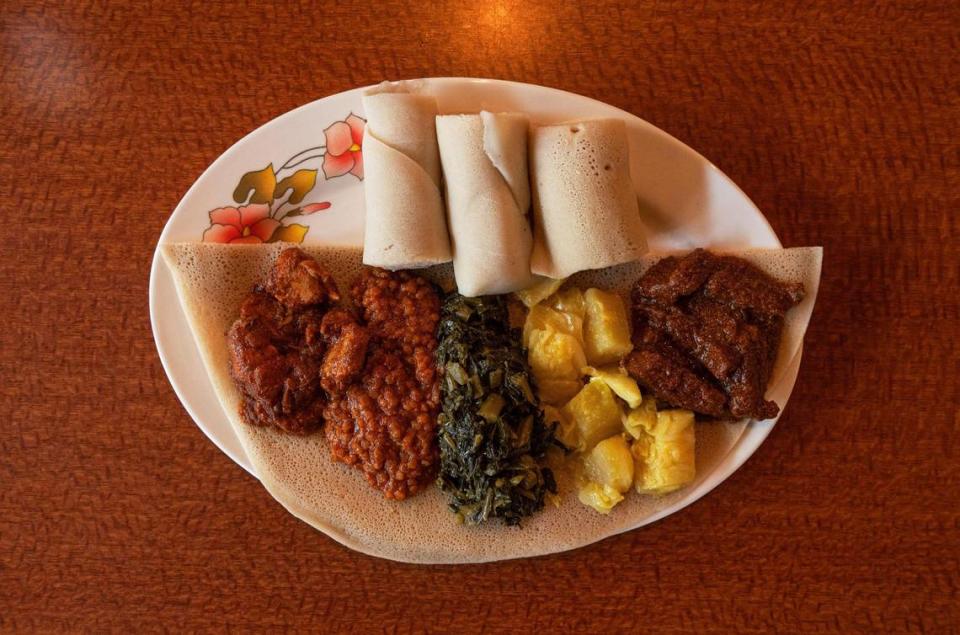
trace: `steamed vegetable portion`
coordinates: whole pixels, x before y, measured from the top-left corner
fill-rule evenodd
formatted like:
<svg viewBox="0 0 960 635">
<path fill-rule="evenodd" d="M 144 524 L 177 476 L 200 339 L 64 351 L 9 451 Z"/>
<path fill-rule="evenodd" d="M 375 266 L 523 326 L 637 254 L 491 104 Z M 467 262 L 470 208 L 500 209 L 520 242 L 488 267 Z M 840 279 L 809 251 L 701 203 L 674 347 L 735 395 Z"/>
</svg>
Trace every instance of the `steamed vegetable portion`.
<svg viewBox="0 0 960 635">
<path fill-rule="evenodd" d="M 568 425 L 564 427 L 569 448 L 584 451 L 620 429 L 621 407 L 615 397 L 621 398 L 631 407 L 638 406 L 642 398 L 635 381 L 624 373 L 616 363 L 631 347 L 629 326 L 623 301 L 617 295 L 593 288 L 583 291 L 574 287 L 557 290 L 556 281 L 549 280 L 517 294 L 529 307 L 523 329 L 523 343 L 541 402 L 563 408 Z M 554 290 L 552 294 L 544 297 L 544 290 Z M 585 376 L 593 378 L 584 385 Z M 608 364 L 602 367 L 595 367 L 591 364 Z"/>
<path fill-rule="evenodd" d="M 651 398 L 623 416 L 623 425 L 629 434 L 619 432 L 597 443 L 592 449 L 581 455 L 578 494 L 579 501 L 606 515 L 621 501 L 632 485 L 639 494 L 664 495 L 691 483 L 696 476 L 694 418 L 693 412 L 682 410 L 668 410 L 657 412 Z"/>
<path fill-rule="evenodd" d="M 553 301 L 552 306 L 545 304 L 537 304 L 530 308 L 523 327 L 523 341 L 530 367 L 539 391 L 539 397 L 543 403 L 560 406 L 576 395 L 582 385 L 582 370 L 587 363 L 583 347 L 583 317 L 578 311 L 582 308 L 582 297 L 568 294 L 560 300 L 558 295 L 549 296 Z"/>
<path fill-rule="evenodd" d="M 665 410 L 657 413 L 653 425 L 648 427 L 645 419 L 641 426 L 641 435 L 632 443 L 631 452 L 636 461 L 636 490 L 641 493 L 665 494 L 680 488 L 695 480 L 695 447 L 694 414 L 687 410 Z"/>
<path fill-rule="evenodd" d="M 555 425 L 555 437 L 567 450 L 575 475 L 577 497 L 581 502 L 606 515 L 634 488 L 641 494 L 663 495 L 691 483 L 695 476 L 695 442 L 692 412 L 679 410 L 657 411 L 655 399 L 643 396 L 637 382 L 622 369 L 621 360 L 633 350 L 626 306 L 618 294 L 596 289 L 558 288 L 562 282 L 548 280 L 525 292 L 517 293 L 529 309 L 523 328 L 523 342 L 546 419 Z"/>
<path fill-rule="evenodd" d="M 437 360 L 441 368 L 442 411 L 437 421 L 441 461 L 438 485 L 451 497 L 450 507 L 464 523 L 477 524 L 491 518 L 501 518 L 507 525 L 517 525 L 523 517 L 542 509 L 546 492 L 556 492 L 552 471 L 540 465 L 546 451 L 553 439 L 553 426 L 546 425 L 530 380 L 528 366 L 520 344 L 520 331 L 509 328 L 506 304 L 501 296 L 467 298 L 453 293 L 442 304 L 438 336 Z"/>
<path fill-rule="evenodd" d="M 607 384 L 616 395 L 618 397 L 627 403 L 629 407 L 634 408 L 638 407 L 642 401 L 642 394 L 635 380 L 627 375 L 621 368 L 615 366 L 604 368 L 594 368 L 589 366 L 584 369 L 589 376 L 600 380 Z"/>
<path fill-rule="evenodd" d="M 632 409 L 623 416 L 623 426 L 627 433 L 634 439 L 645 439 L 649 431 L 656 427 L 657 415 L 656 405 L 653 399 L 648 397 L 642 401 L 640 405 Z"/>
<path fill-rule="evenodd" d="M 549 328 L 542 330 L 533 330 L 530 335 L 528 360 L 534 376 L 538 378 L 558 380 L 577 380 L 581 375 L 581 370 L 586 363 L 581 344 L 575 336 Z"/>
</svg>

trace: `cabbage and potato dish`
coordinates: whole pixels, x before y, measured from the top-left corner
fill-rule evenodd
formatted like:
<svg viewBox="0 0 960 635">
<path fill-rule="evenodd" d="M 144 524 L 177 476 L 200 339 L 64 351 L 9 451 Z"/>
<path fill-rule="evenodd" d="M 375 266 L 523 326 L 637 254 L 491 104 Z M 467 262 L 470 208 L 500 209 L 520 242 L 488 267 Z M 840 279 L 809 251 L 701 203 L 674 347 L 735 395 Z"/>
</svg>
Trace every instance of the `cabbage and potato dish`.
<svg viewBox="0 0 960 635">
<path fill-rule="evenodd" d="M 546 421 L 556 425 L 555 437 L 568 450 L 567 460 L 573 462 L 578 500 L 603 514 L 609 513 L 634 488 L 639 494 L 662 495 L 686 486 L 695 478 L 695 448 L 694 413 L 676 409 L 657 410 L 655 399 L 643 395 L 635 380 L 621 368 L 621 361 L 633 348 L 626 308 L 620 295 L 599 289 L 561 288 L 563 281 L 549 280 L 517 295 L 528 309 L 523 328 L 523 343 Z"/>
</svg>

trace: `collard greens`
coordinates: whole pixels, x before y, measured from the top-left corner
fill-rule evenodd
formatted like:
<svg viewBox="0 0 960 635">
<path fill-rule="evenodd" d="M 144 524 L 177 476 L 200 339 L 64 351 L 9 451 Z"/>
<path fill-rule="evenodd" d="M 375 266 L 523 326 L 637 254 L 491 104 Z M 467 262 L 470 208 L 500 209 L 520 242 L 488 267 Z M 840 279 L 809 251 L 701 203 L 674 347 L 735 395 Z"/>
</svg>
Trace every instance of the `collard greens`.
<svg viewBox="0 0 960 635">
<path fill-rule="evenodd" d="M 516 526 L 522 518 L 543 508 L 545 492 L 557 492 L 552 472 L 538 463 L 553 440 L 553 429 L 546 426 L 532 386 L 525 355 L 521 347 L 519 329 L 510 329 L 506 304 L 502 296 L 467 298 L 453 292 L 444 300 L 439 327 L 438 361 L 442 372 L 442 407 L 438 428 L 441 463 L 438 484 L 451 498 L 450 508 L 467 524 L 476 524 L 495 517 Z"/>
</svg>

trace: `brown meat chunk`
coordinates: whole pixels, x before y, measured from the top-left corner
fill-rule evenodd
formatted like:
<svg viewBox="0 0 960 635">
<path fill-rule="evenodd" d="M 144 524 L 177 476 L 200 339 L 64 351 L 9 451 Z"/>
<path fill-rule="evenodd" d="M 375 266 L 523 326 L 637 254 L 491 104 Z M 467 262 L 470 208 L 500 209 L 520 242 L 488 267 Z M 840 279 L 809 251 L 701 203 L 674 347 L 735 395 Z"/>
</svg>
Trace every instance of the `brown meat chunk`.
<svg viewBox="0 0 960 635">
<path fill-rule="evenodd" d="M 712 416 L 721 417 L 726 413 L 726 396 L 706 379 L 679 363 L 662 349 L 650 346 L 643 346 L 630 353 L 624 360 L 624 367 L 640 386 L 655 394 L 656 398 L 677 407 L 684 408 Z"/>
<path fill-rule="evenodd" d="M 322 280 L 326 277 L 314 260 L 306 266 L 306 255 L 296 249 L 288 249 L 280 255 L 266 287 L 256 287 L 242 302 L 239 316 L 227 334 L 231 374 L 241 395 L 241 417 L 250 424 L 272 426 L 293 434 L 308 434 L 322 425 L 322 412 L 326 402 L 318 371 L 327 347 L 320 335 L 320 327 L 326 302 L 336 295 L 335 287 L 325 282 L 312 297 L 315 303 L 305 303 L 306 297 L 301 291 L 292 292 L 287 284 L 305 288 L 302 278 L 305 274 Z M 278 297 L 298 297 L 298 302 L 282 302 Z M 278 274 L 277 267 L 287 268 L 287 273 Z"/>
<path fill-rule="evenodd" d="M 687 354 L 691 356 L 719 379 L 724 379 L 730 375 L 740 363 L 740 357 L 737 352 L 723 343 L 724 339 L 723 334 L 714 332 L 709 324 L 701 322 L 686 314 L 676 307 L 668 307 L 647 303 L 635 305 L 635 310 L 643 315 L 651 327 L 664 332 Z"/>
<path fill-rule="evenodd" d="M 731 310 L 725 305 L 706 297 L 701 293 L 688 300 L 685 306 L 691 317 L 709 329 L 717 337 L 723 341 L 731 342 L 736 335 L 739 318 L 737 314 Z"/>
<path fill-rule="evenodd" d="M 747 261 L 731 256 L 715 256 L 703 250 L 696 250 L 683 257 L 668 257 L 655 264 L 636 283 L 632 293 L 635 351 L 624 365 L 641 385 L 660 400 L 710 416 L 769 418 L 779 413 L 778 405 L 764 397 L 776 357 L 785 313 L 803 298 L 803 285 L 782 283 L 770 277 Z"/>
<path fill-rule="evenodd" d="M 332 276 L 315 260 L 299 249 L 291 248 L 283 251 L 278 257 L 270 273 L 266 288 L 280 303 L 292 309 L 296 309 L 305 306 L 331 304 L 339 301 L 340 295 Z"/>
<path fill-rule="evenodd" d="M 782 315 L 793 306 L 802 300 L 804 293 L 802 285 L 781 283 L 771 278 L 750 263 L 738 258 L 728 256 L 721 259 L 716 270 L 711 274 L 703 289 L 705 295 L 719 302 L 738 309 L 749 310 L 759 314 L 774 315 Z"/>
<path fill-rule="evenodd" d="M 277 309 L 275 301 L 265 293 L 255 291 L 246 298 L 241 307 L 241 318 L 232 326 L 228 337 L 231 356 L 231 374 L 243 391 L 263 400 L 268 404 L 278 400 L 287 368 L 286 361 L 274 342 L 277 337 L 277 326 L 274 322 L 273 315 Z"/>
<path fill-rule="evenodd" d="M 325 315 L 320 327 L 321 332 L 330 346 L 325 356 L 320 370 L 321 384 L 328 392 L 333 393 L 344 390 L 359 377 L 363 369 L 370 337 L 369 330 L 358 323 L 348 310 L 336 307 Z"/>
<path fill-rule="evenodd" d="M 716 258 L 713 254 L 702 249 L 698 249 L 681 258 L 673 256 L 664 258 L 656 263 L 637 281 L 634 292 L 634 303 L 641 298 L 650 298 L 669 305 L 674 303 L 681 297 L 692 293 L 702 286 L 712 271 Z"/>
<path fill-rule="evenodd" d="M 733 343 L 742 356 L 742 362 L 735 376 L 723 382 L 729 394 L 728 408 L 734 417 L 754 417 L 758 419 L 765 419 L 775 416 L 779 411 L 777 404 L 764 398 L 769 374 L 765 373 L 766 343 L 760 329 L 752 324 L 741 324 Z"/>
</svg>

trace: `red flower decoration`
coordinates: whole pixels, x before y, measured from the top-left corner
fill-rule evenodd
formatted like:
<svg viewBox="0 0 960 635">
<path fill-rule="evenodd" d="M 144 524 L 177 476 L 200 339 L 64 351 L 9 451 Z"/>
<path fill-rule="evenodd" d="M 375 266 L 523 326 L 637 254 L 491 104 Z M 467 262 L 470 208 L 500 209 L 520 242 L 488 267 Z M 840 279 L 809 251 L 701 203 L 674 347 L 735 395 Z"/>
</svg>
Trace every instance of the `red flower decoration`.
<svg viewBox="0 0 960 635">
<path fill-rule="evenodd" d="M 251 204 L 243 207 L 224 207 L 213 210 L 209 213 L 211 225 L 203 234 L 202 242 L 240 244 L 254 244 L 268 241 L 281 223 L 275 219 L 270 218 L 270 207 L 265 204 Z"/>
<path fill-rule="evenodd" d="M 309 204 L 302 207 L 301 211 L 301 215 L 308 215 L 323 211 L 331 207 L 331 203 L 325 201 L 320 203 Z"/>
<path fill-rule="evenodd" d="M 322 168 L 325 176 L 328 179 L 351 173 L 362 181 L 363 175 L 362 142 L 365 125 L 365 120 L 351 113 L 344 121 L 337 121 L 324 130 L 326 142 L 326 150 L 323 160 Z"/>
</svg>

